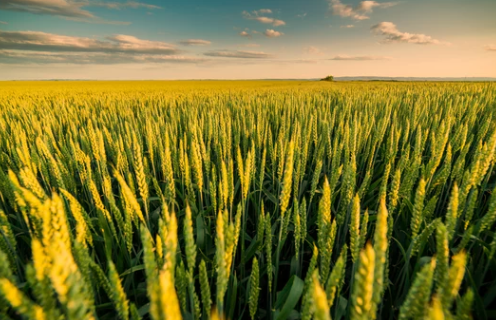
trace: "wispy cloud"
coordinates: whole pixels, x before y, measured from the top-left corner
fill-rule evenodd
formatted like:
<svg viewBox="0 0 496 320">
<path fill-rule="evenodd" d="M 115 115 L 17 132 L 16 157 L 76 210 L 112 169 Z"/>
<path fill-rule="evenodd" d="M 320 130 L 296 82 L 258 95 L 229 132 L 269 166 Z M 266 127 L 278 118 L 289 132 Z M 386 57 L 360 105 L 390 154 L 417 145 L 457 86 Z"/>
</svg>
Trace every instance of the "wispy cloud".
<svg viewBox="0 0 496 320">
<path fill-rule="evenodd" d="M 266 29 L 266 31 L 264 33 L 265 36 L 271 38 L 278 37 L 284 35 L 284 33 L 277 31 L 276 31 L 272 29 Z"/>
<path fill-rule="evenodd" d="M 337 15 L 343 17 L 347 17 L 351 18 L 355 20 L 365 20 L 370 18 L 370 14 L 372 13 L 374 8 L 388 8 L 393 6 L 397 4 L 397 2 L 385 2 L 381 3 L 374 1 L 361 1 L 357 6 L 353 6 L 344 4 L 339 0 L 328 0 L 329 4 L 329 8 L 333 15 Z"/>
<path fill-rule="evenodd" d="M 272 57 L 272 55 L 267 53 L 254 51 L 244 51 L 238 50 L 234 51 L 230 50 L 221 50 L 217 51 L 211 51 L 203 54 L 206 56 L 214 57 L 233 58 L 255 59 L 264 59 Z"/>
<path fill-rule="evenodd" d="M 253 47 L 251 48 L 256 47 L 260 47 L 260 44 L 254 43 L 248 43 L 250 44 L 245 44 L 241 46 L 244 47 Z"/>
<path fill-rule="evenodd" d="M 171 63 L 187 63 L 191 64 L 202 63 L 209 61 L 208 59 L 181 55 L 143 54 L 138 55 L 134 54 L 111 52 L 113 53 L 97 52 L 60 52 L 38 51 L 8 50 L 0 50 L 0 64 L 90 64 L 127 64 L 158 63 L 162 64 Z"/>
<path fill-rule="evenodd" d="M 132 22 L 122 21 L 108 20 L 97 17 L 92 18 L 88 19 L 87 18 L 71 17 L 65 17 L 64 19 L 66 20 L 79 22 L 95 24 L 117 25 L 130 25 L 131 23 Z"/>
<path fill-rule="evenodd" d="M 141 63 L 203 63 L 209 59 L 183 55 L 183 51 L 178 49 L 175 45 L 160 41 L 153 41 L 142 39 L 129 35 L 115 35 L 100 39 L 68 36 L 41 32 L 27 31 L 0 31 L 0 63 L 26 63 L 49 64 L 54 63 L 77 64 L 108 64 Z"/>
<path fill-rule="evenodd" d="M 348 61 L 364 61 L 383 60 L 389 60 L 393 59 L 391 57 L 383 56 L 367 56 L 369 55 L 363 56 L 343 55 L 337 55 L 333 57 L 328 60 Z"/>
<path fill-rule="evenodd" d="M 189 39 L 187 40 L 183 40 L 178 42 L 182 45 L 189 46 L 206 46 L 211 44 L 212 42 L 207 40 L 197 39 Z"/>
<path fill-rule="evenodd" d="M 0 24 L 6 25 L 9 23 L 2 21 L 0 21 Z"/>
<path fill-rule="evenodd" d="M 2 0 L 0 3 L 0 10 L 6 10 L 24 12 L 35 14 L 57 16 L 70 20 L 82 22 L 93 23 L 122 24 L 128 24 L 130 23 L 115 21 L 107 21 L 94 15 L 92 12 L 82 8 L 91 7 L 105 7 L 111 9 L 134 8 L 159 9 L 161 7 L 134 1 L 120 2 L 113 2 L 91 1 L 84 0 L 80 1 L 64 0 Z"/>
<path fill-rule="evenodd" d="M 135 1 L 129 1 L 125 2 L 88 2 L 88 6 L 96 6 L 105 7 L 111 9 L 116 9 L 131 8 L 135 9 L 139 8 L 143 8 L 151 10 L 154 9 L 161 9 L 161 7 L 159 6 L 144 3 Z"/>
<path fill-rule="evenodd" d="M 397 43 L 404 42 L 402 43 L 424 44 L 424 45 L 431 44 L 437 45 L 442 44 L 447 44 L 449 43 L 435 39 L 430 36 L 423 34 L 414 34 L 406 32 L 402 32 L 398 30 L 396 25 L 391 22 L 382 22 L 371 27 L 372 32 L 376 34 L 384 36 L 384 40 L 381 41 L 384 43 Z"/>
<path fill-rule="evenodd" d="M 340 28 L 354 28 L 354 25 L 350 24 L 348 25 L 341 25 Z"/>
<path fill-rule="evenodd" d="M 47 0 L 43 1 L 37 0 L 3 0 L 0 3 L 0 9 L 5 10 L 28 12 L 36 14 L 43 14 L 67 17 L 92 18 L 95 16 L 81 7 L 88 6 L 88 2 L 77 2 L 65 0 Z"/>
<path fill-rule="evenodd" d="M 484 47 L 486 51 L 496 51 L 496 45 L 487 45 Z"/>
<path fill-rule="evenodd" d="M 324 53 L 318 48 L 314 46 L 308 46 L 310 47 L 306 47 L 304 50 L 306 53 L 314 55 L 323 55 Z"/>
<path fill-rule="evenodd" d="M 296 17 L 301 18 L 305 18 L 307 15 L 307 13 L 304 13 L 296 15 Z"/>
<path fill-rule="evenodd" d="M 260 14 L 265 13 L 271 13 L 271 12 L 270 9 L 262 9 L 257 11 L 253 11 L 252 13 L 245 11 L 242 12 L 244 19 L 255 20 L 265 24 L 272 24 L 274 27 L 286 25 L 285 21 L 265 16 L 260 16 Z M 262 12 L 262 10 L 269 10 L 270 12 Z"/>
<path fill-rule="evenodd" d="M 173 45 L 165 42 L 145 40 L 128 35 L 117 35 L 108 37 L 104 40 L 99 40 L 83 37 L 77 37 L 32 31 L 0 31 L 0 48 L 5 49 L 43 51 L 74 52 L 106 52 L 137 53 L 160 54 L 176 54 L 180 51 Z"/>
</svg>

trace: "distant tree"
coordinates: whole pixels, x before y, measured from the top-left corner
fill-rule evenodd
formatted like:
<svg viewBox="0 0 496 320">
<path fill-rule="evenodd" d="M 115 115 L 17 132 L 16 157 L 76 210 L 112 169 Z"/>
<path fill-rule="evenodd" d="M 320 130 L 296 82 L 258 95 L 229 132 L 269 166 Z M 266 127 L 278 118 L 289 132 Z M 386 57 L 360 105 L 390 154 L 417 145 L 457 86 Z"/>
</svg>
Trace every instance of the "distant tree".
<svg viewBox="0 0 496 320">
<path fill-rule="evenodd" d="M 332 81 L 330 82 L 334 81 L 334 77 L 332 75 L 328 75 L 328 76 L 320 80 L 323 81 Z"/>
</svg>

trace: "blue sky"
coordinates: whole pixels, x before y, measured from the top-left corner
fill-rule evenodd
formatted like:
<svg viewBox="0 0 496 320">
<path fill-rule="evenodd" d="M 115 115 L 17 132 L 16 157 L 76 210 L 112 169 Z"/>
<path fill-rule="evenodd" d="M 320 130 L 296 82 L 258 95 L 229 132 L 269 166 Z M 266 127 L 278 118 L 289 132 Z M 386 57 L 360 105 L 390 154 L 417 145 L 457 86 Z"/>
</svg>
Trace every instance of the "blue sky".
<svg viewBox="0 0 496 320">
<path fill-rule="evenodd" d="M 280 0 L 262 1 L 208 0 L 172 1 L 30 0 L 0 0 L 0 79 L 47 79 L 51 78 L 84 79 L 197 79 L 314 78 L 332 74 L 336 76 L 393 76 L 454 77 L 475 76 L 496 77 L 496 0 L 415 0 L 393 1 L 319 0 Z"/>
</svg>

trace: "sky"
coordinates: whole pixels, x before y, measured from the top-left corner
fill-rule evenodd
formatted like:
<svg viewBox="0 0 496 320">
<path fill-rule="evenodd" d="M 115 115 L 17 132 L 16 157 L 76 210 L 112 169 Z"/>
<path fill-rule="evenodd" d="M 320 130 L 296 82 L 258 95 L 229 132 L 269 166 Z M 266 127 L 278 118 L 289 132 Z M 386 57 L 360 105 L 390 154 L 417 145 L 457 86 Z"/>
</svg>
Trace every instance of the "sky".
<svg viewBox="0 0 496 320">
<path fill-rule="evenodd" d="M 211 79 L 320 78 L 330 74 L 336 76 L 432 77 L 496 77 L 496 0 L 410 0 L 388 1 L 326 0 L 162 0 L 0 0 L 0 80 L 53 79 Z"/>
</svg>

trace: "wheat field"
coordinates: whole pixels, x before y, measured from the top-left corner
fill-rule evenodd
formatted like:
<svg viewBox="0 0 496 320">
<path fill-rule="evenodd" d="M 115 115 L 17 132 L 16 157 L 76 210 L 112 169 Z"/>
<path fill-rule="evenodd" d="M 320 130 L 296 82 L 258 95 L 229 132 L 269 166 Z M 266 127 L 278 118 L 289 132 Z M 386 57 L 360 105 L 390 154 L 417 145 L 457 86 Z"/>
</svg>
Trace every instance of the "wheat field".
<svg viewBox="0 0 496 320">
<path fill-rule="evenodd" d="M 274 81 L 202 81 L 150 82 L 0 82 L 0 319 L 123 319 L 203 319 L 495 319 L 496 279 L 496 176 L 496 84 L 486 83 L 425 83 Z"/>
</svg>

